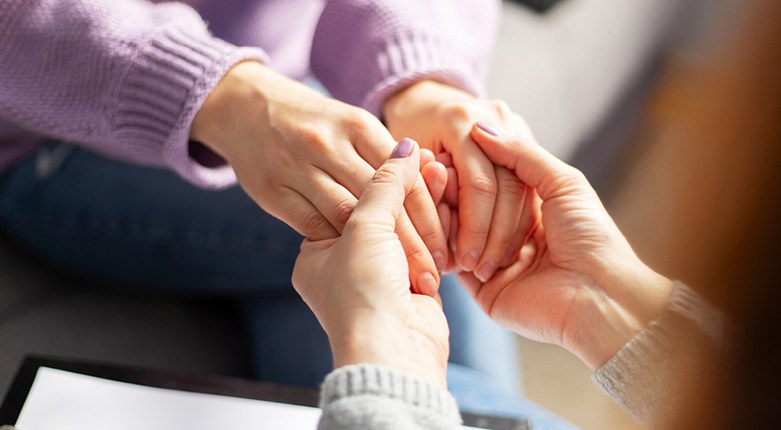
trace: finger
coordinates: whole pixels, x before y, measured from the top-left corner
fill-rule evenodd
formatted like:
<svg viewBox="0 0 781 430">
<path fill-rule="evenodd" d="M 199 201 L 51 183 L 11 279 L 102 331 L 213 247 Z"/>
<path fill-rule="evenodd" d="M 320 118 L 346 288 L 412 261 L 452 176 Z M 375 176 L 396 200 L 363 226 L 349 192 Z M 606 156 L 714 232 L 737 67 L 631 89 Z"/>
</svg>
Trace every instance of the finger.
<svg viewBox="0 0 781 430">
<path fill-rule="evenodd" d="M 433 161 L 423 166 L 420 173 L 424 180 L 435 205 L 438 205 L 442 199 L 446 186 L 448 180 L 447 176 L 448 172 L 444 165 L 435 161 Z"/>
<path fill-rule="evenodd" d="M 459 212 L 457 208 L 451 210 L 451 217 L 450 228 L 449 241 L 450 249 L 454 255 L 457 253 L 457 242 L 458 228 Z"/>
<path fill-rule="evenodd" d="M 402 210 L 404 200 L 415 189 L 414 185 L 420 178 L 418 173 L 419 153 L 417 143 L 409 139 L 403 139 L 399 143 L 389 159 L 376 172 L 362 194 L 346 229 L 370 226 L 397 232 L 409 264 L 411 283 L 414 291 L 420 294 L 433 295 L 438 291 L 439 277 L 435 262 L 405 211 Z"/>
<path fill-rule="evenodd" d="M 444 270 L 447 264 L 447 241 L 439 220 L 437 210 L 423 178 L 419 176 L 405 200 L 405 208 L 414 227 L 427 249 L 433 256 L 438 270 Z M 364 142 L 363 138 L 358 140 L 355 148 L 359 155 L 371 165 L 375 167 L 379 167 L 390 151 L 382 143 L 372 142 Z M 413 236 L 400 238 L 404 241 Z M 408 244 L 404 247 L 408 248 L 412 245 Z"/>
<path fill-rule="evenodd" d="M 451 238 L 450 237 L 451 229 L 451 211 L 449 206 L 445 203 L 439 203 L 437 206 L 438 213 L 441 223 L 447 239 Z"/>
<path fill-rule="evenodd" d="M 570 191 L 573 186 L 580 191 L 588 190 L 593 194 L 593 190 L 580 172 L 557 158 L 538 145 L 534 137 L 525 124 L 521 127 L 520 137 L 506 136 L 499 136 L 497 132 L 488 125 L 481 123 L 477 123 L 472 128 L 471 135 L 474 140 L 493 163 L 503 166 L 513 171 L 520 180 L 535 189 L 544 202 L 564 191 Z"/>
<path fill-rule="evenodd" d="M 277 217 L 287 224 L 293 227 L 298 233 L 311 240 L 316 241 L 338 237 L 339 233 L 313 204 L 305 197 L 298 192 L 290 188 L 284 187 L 279 201 L 284 202 L 278 213 L 270 213 L 274 216 Z M 280 215 L 285 213 L 285 217 Z"/>
<path fill-rule="evenodd" d="M 505 267 L 517 260 L 519 251 L 529 239 L 541 221 L 541 200 L 532 188 L 527 186 L 524 201 L 524 206 L 519 225 L 514 238 L 513 243 L 507 251 L 507 253 L 499 267 Z"/>
<path fill-rule="evenodd" d="M 431 254 L 422 239 L 418 234 L 412 222 L 409 218 L 406 212 L 401 212 L 397 225 L 396 231 L 407 259 L 409 270 L 410 281 L 413 293 L 428 295 L 437 294 L 440 279 L 439 270 Z"/>
<path fill-rule="evenodd" d="M 455 238 L 455 234 L 452 233 L 453 229 L 452 225 L 453 221 L 453 217 L 451 209 L 446 203 L 442 202 L 437 206 L 439 217 L 443 227 L 443 231 L 445 231 L 447 240 L 450 241 L 451 237 Z M 452 250 L 448 248 L 448 264 L 443 273 L 446 273 L 452 271 L 455 265 L 455 260 L 453 257 Z"/>
<path fill-rule="evenodd" d="M 358 201 L 352 192 L 340 184 L 327 173 L 317 168 L 307 179 L 300 184 L 302 188 L 298 191 L 305 196 L 340 234 L 351 215 Z"/>
<path fill-rule="evenodd" d="M 397 222 L 403 210 L 403 204 L 407 195 L 411 190 L 418 177 L 418 170 L 420 154 L 416 143 L 410 139 L 402 139 L 392 153 L 390 158 L 379 167 L 362 193 L 351 218 L 348 222 L 348 227 L 359 228 L 367 226 L 380 227 L 390 232 L 395 231 Z"/>
<path fill-rule="evenodd" d="M 526 192 L 526 186 L 514 174 L 504 167 L 495 167 L 498 190 L 492 220 L 491 227 L 485 249 L 477 266 L 475 274 L 480 281 L 485 282 L 491 278 L 504 260 L 509 250 L 513 247 L 516 240 L 516 232 L 519 227 L 524 206 L 524 200 Z"/>
<path fill-rule="evenodd" d="M 458 172 L 459 230 L 457 240 L 458 250 L 456 254 L 459 266 L 467 271 L 474 271 L 484 250 L 490 229 L 496 196 L 497 187 L 494 166 L 477 145 L 470 137 L 466 136 L 460 145 L 455 146 L 451 152 L 455 167 Z"/>
<path fill-rule="evenodd" d="M 430 163 L 434 161 L 436 161 L 434 154 L 431 150 L 422 148 L 420 151 L 420 166 L 421 168 Z"/>
<path fill-rule="evenodd" d="M 446 203 L 452 207 L 458 207 L 458 175 L 457 170 L 453 167 L 446 167 L 447 175 L 447 182 L 445 187 L 444 198 Z"/>
<path fill-rule="evenodd" d="M 435 159 L 446 167 L 451 167 L 455 166 L 453 164 L 452 157 L 449 153 L 445 152 L 441 152 L 435 156 Z"/>
</svg>

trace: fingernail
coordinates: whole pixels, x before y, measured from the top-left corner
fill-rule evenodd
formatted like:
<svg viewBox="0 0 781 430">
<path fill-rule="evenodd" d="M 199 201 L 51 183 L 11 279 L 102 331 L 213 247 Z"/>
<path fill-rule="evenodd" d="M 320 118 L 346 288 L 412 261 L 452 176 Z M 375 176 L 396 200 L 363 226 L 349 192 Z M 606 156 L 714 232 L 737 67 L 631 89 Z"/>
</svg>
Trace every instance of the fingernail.
<svg viewBox="0 0 781 430">
<path fill-rule="evenodd" d="M 483 121 L 478 121 L 476 124 L 478 128 L 491 135 L 497 137 L 499 136 L 499 133 L 497 129 Z"/>
<path fill-rule="evenodd" d="M 435 251 L 432 255 L 433 258 L 436 266 L 439 271 L 442 272 L 446 270 L 447 264 L 447 258 L 445 254 L 441 251 Z"/>
<path fill-rule="evenodd" d="M 432 295 L 437 292 L 438 288 L 436 280 L 432 274 L 428 272 L 423 272 L 418 278 L 418 290 L 421 294 Z"/>
<path fill-rule="evenodd" d="M 464 256 L 463 255 L 461 267 L 466 271 L 473 271 L 475 268 L 479 258 L 479 254 L 475 251 L 471 251 Z"/>
<path fill-rule="evenodd" d="M 404 158 L 408 157 L 411 153 L 415 143 L 412 139 L 404 138 L 398 142 L 391 155 L 390 158 Z"/>
<path fill-rule="evenodd" d="M 494 275 L 498 268 L 497 264 L 491 261 L 489 261 L 482 264 L 476 273 L 477 278 L 484 283 L 490 279 Z"/>
</svg>

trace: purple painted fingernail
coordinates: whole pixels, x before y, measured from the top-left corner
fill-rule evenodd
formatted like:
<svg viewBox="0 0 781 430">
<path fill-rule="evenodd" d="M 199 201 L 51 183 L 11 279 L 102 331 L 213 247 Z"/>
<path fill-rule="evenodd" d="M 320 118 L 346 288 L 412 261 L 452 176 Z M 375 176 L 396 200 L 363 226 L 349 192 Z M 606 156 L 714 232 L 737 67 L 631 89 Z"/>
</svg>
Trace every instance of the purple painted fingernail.
<svg viewBox="0 0 781 430">
<path fill-rule="evenodd" d="M 479 128 L 490 135 L 497 137 L 499 136 L 499 133 L 497 129 L 483 121 L 478 121 L 476 124 L 478 128 Z"/>
<path fill-rule="evenodd" d="M 399 141 L 397 145 L 394 149 L 390 157 L 391 158 L 404 158 L 408 157 L 411 153 L 415 143 L 412 139 L 408 138 L 404 138 Z"/>
</svg>

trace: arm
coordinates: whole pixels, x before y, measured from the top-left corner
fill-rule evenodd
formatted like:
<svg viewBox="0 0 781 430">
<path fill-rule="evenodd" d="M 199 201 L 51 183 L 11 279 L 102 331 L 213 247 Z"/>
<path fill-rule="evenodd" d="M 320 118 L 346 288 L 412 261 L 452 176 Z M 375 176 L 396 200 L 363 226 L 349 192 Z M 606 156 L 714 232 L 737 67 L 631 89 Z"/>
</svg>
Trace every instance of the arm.
<svg viewBox="0 0 781 430">
<path fill-rule="evenodd" d="M 394 138 L 410 137 L 437 154 L 445 151 L 450 154 L 462 208 L 452 216 L 451 258 L 462 270 L 473 271 L 482 279 L 488 279 L 500 267 L 506 266 L 513 251 L 519 248 L 530 229 L 524 203 L 532 203 L 525 196 L 525 187 L 505 169 L 493 166 L 469 137 L 469 129 L 474 122 L 487 121 L 510 133 L 518 128 L 505 103 L 479 99 L 484 94 L 482 81 L 487 67 L 498 19 L 500 1 L 427 1 L 333 0 L 328 2 L 317 28 L 312 53 L 313 70 L 335 96 L 364 107 L 376 114 L 381 114 Z"/>
<path fill-rule="evenodd" d="M 662 315 L 631 340 L 606 363 L 592 374 L 592 379 L 601 389 L 641 422 L 657 427 L 662 424 L 660 418 L 669 417 L 678 403 L 676 398 L 680 393 L 681 375 L 692 374 L 695 370 L 698 348 L 718 349 L 722 342 L 723 324 L 721 313 L 703 300 L 698 294 L 682 283 L 676 283 L 667 308 Z"/>
<path fill-rule="evenodd" d="M 384 428 L 381 423 L 393 423 L 394 428 L 416 430 L 432 430 L 461 429 L 461 420 L 459 410 L 453 397 L 445 390 L 433 384 L 387 367 L 369 364 L 359 364 L 339 368 L 328 375 L 322 387 L 320 404 L 323 414 L 318 429 L 323 430 L 370 430 L 376 428 Z"/>
<path fill-rule="evenodd" d="M 185 178 L 201 186 L 219 187 L 235 182 L 235 176 L 228 167 L 207 169 L 190 156 L 188 140 L 193 117 L 213 87 L 232 66 L 243 60 L 264 61 L 264 53 L 257 49 L 237 48 L 212 37 L 196 12 L 187 6 L 175 3 L 156 4 L 135 0 L 44 0 L 40 1 L 11 0 L 3 2 L 0 17 L 0 115 L 18 126 L 37 133 L 80 143 L 95 151 L 128 161 L 171 168 Z"/>
<path fill-rule="evenodd" d="M 335 97 L 360 106 L 379 116 L 382 104 L 388 96 L 413 83 L 426 79 L 433 79 L 476 95 L 483 95 L 482 81 L 486 71 L 501 2 L 493 0 L 480 1 L 460 0 L 328 0 L 316 30 L 311 58 L 313 71 Z"/>
<path fill-rule="evenodd" d="M 337 236 L 374 169 L 372 164 L 396 144 L 378 120 L 364 111 L 326 97 L 260 64 L 265 57 L 261 50 L 235 47 L 212 37 L 200 17 L 189 7 L 176 3 L 155 4 L 142 0 L 43 0 L 35 2 L 15 0 L 3 3 L 0 26 L 0 115 L 14 124 L 37 133 L 77 142 L 95 151 L 128 161 L 171 168 L 200 187 L 220 187 L 235 183 L 237 176 L 247 192 L 262 208 L 310 238 Z M 408 218 L 398 226 L 412 267 L 413 284 L 420 290 L 434 293 L 439 277 L 431 251 L 445 255 L 446 245 L 436 211 L 420 178 L 412 203 L 415 226 Z M 203 144 L 189 145 L 190 138 Z M 214 157 L 218 153 L 228 164 Z"/>
<path fill-rule="evenodd" d="M 363 193 L 341 236 L 335 239 L 304 242 L 293 273 L 293 285 L 314 313 L 328 335 L 337 369 L 327 378 L 321 392 L 323 415 L 320 425 L 321 429 L 361 429 L 388 428 L 388 423 L 393 423 L 393 428 L 428 429 L 459 429 L 460 419 L 455 402 L 446 390 L 445 376 L 448 353 L 448 328 L 439 298 L 415 294 L 410 291 L 407 266 L 401 244 L 394 231 L 398 217 L 403 211 L 403 202 L 418 174 L 421 154 L 415 143 L 407 139 L 399 143 L 391 158 L 380 167 Z"/>
</svg>

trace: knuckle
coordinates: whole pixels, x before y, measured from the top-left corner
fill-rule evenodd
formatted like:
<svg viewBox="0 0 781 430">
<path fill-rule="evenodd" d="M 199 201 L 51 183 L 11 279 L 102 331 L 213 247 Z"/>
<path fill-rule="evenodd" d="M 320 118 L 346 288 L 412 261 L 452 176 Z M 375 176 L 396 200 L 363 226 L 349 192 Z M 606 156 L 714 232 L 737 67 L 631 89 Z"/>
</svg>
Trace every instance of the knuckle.
<svg viewBox="0 0 781 430">
<path fill-rule="evenodd" d="M 336 224 L 337 228 L 341 229 L 346 225 L 352 214 L 355 208 L 355 202 L 351 200 L 346 199 L 339 202 L 334 206 L 333 211 L 333 219 Z"/>
<path fill-rule="evenodd" d="M 479 196 L 495 196 L 497 192 L 497 184 L 495 180 L 484 175 L 472 175 L 467 181 L 467 185 L 473 192 Z"/>
<path fill-rule="evenodd" d="M 501 118 L 504 119 L 510 116 L 512 112 L 508 104 L 502 100 L 493 100 L 489 102 L 489 103 L 494 112 Z"/>
<path fill-rule="evenodd" d="M 573 185 L 582 185 L 588 181 L 584 173 L 580 169 L 573 167 L 569 167 L 564 175 L 564 176 L 567 181 Z"/>
<path fill-rule="evenodd" d="M 345 126 L 353 133 L 363 134 L 374 131 L 379 120 L 372 114 L 364 109 L 359 108 L 355 108 L 350 110 L 345 121 Z"/>
<path fill-rule="evenodd" d="M 480 223 L 473 223 L 465 223 L 459 226 L 459 234 L 463 234 L 467 241 L 478 241 L 483 242 L 487 240 L 490 227 L 486 224 Z"/>
<path fill-rule="evenodd" d="M 329 139 L 324 130 L 318 127 L 304 127 L 299 131 L 302 139 L 311 150 L 322 152 L 330 149 L 331 145 L 330 146 L 331 139 Z"/>
<path fill-rule="evenodd" d="M 497 255 L 497 257 L 502 258 L 504 257 L 504 253 L 511 247 L 515 246 L 515 236 L 514 231 L 508 231 L 503 234 L 497 236 L 492 242 L 490 249 L 494 250 Z"/>
<path fill-rule="evenodd" d="M 410 263 L 414 263 L 420 267 L 419 265 L 424 264 L 427 262 L 428 251 L 424 251 L 424 249 L 418 246 L 410 246 L 405 248 L 405 254 L 407 259 Z"/>
<path fill-rule="evenodd" d="M 304 215 L 301 226 L 303 235 L 307 237 L 321 239 L 325 238 L 326 233 L 330 224 L 328 222 L 318 211 L 311 211 Z"/>
<path fill-rule="evenodd" d="M 392 165 L 384 164 L 375 172 L 372 178 L 372 183 L 385 184 L 392 184 L 403 183 L 403 178 L 401 173 L 398 169 L 392 168 Z"/>
<path fill-rule="evenodd" d="M 454 122 L 468 122 L 472 119 L 473 115 L 472 108 L 468 105 L 464 103 L 449 103 L 444 106 L 445 111 L 447 118 Z"/>
<path fill-rule="evenodd" d="M 555 178 L 553 182 L 553 189 L 562 191 L 563 192 L 570 192 L 579 190 L 587 186 L 588 182 L 584 173 L 578 169 L 573 167 L 569 167 Z"/>
<path fill-rule="evenodd" d="M 526 185 L 509 172 L 499 175 L 497 179 L 498 183 L 498 191 L 501 195 L 510 197 L 514 199 L 521 199 L 525 193 L 526 189 Z"/>
<path fill-rule="evenodd" d="M 407 199 L 411 201 L 415 201 L 420 202 L 424 204 L 430 200 L 433 206 L 433 201 L 426 185 L 422 178 L 419 176 L 410 190 L 407 195 Z"/>
</svg>

